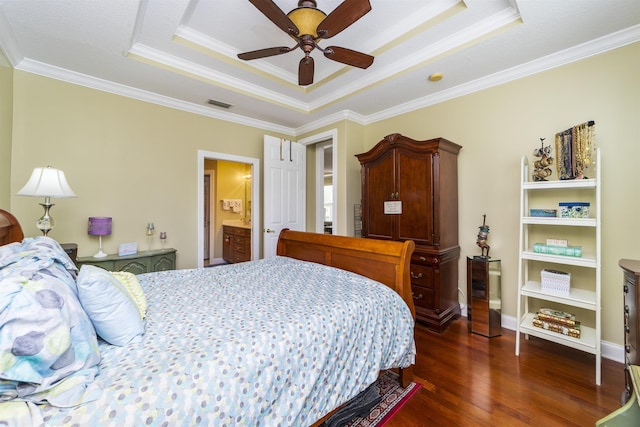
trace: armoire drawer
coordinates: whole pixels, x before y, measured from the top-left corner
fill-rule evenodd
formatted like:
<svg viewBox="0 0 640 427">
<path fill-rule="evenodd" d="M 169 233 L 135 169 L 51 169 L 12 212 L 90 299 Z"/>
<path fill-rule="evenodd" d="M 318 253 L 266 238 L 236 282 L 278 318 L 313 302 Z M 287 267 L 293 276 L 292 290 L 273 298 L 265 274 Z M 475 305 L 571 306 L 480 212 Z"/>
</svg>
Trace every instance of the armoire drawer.
<svg viewBox="0 0 640 427">
<path fill-rule="evenodd" d="M 432 289 L 418 285 L 412 284 L 412 294 L 414 305 L 417 307 L 421 307 L 427 309 L 433 309 L 434 303 L 433 289 Z"/>
<path fill-rule="evenodd" d="M 425 287 L 431 289 L 434 287 L 433 282 L 433 271 L 431 267 L 426 266 L 412 263 L 410 266 L 410 277 L 411 283 Z"/>
</svg>

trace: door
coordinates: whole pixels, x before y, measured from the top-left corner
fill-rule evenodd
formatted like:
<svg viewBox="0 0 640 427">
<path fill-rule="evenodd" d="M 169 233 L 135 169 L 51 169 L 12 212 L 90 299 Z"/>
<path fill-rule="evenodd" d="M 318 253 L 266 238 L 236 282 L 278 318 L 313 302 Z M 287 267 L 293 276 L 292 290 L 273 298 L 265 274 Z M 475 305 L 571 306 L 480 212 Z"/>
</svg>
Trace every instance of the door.
<svg viewBox="0 0 640 427">
<path fill-rule="evenodd" d="M 396 151 L 397 185 L 398 197 L 402 204 L 403 210 L 402 215 L 398 215 L 396 219 L 399 240 L 414 240 L 415 244 L 434 245 L 434 225 L 433 174 L 433 154 L 429 152 L 423 152 L 419 153 L 406 151 L 400 148 Z"/>
<path fill-rule="evenodd" d="M 385 213 L 385 203 L 397 201 L 395 197 L 396 187 L 395 178 L 395 158 L 393 150 L 389 150 L 367 164 L 363 165 L 363 171 L 364 175 L 363 179 L 362 198 L 363 202 L 362 213 L 363 228 L 362 230 L 363 236 L 379 239 L 393 240 L 397 238 L 394 233 L 395 225 L 394 217 L 398 214 Z"/>
<path fill-rule="evenodd" d="M 263 257 L 268 258 L 276 255 L 277 242 L 280 231 L 284 228 L 301 231 L 305 231 L 306 175 L 305 167 L 306 157 L 305 147 L 295 142 L 265 135 L 264 140 L 264 218 L 263 241 Z"/>
</svg>

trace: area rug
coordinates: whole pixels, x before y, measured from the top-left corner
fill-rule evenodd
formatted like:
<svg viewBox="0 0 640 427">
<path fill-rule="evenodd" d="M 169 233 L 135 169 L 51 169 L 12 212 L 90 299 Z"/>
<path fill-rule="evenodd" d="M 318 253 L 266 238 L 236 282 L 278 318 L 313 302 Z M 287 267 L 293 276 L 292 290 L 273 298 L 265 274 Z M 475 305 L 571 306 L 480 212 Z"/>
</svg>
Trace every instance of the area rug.
<svg viewBox="0 0 640 427">
<path fill-rule="evenodd" d="M 380 402 L 376 404 L 365 418 L 357 417 L 353 419 L 343 426 L 350 427 L 381 427 L 385 425 L 404 405 L 421 388 L 421 384 L 413 382 L 406 388 L 400 387 L 398 378 L 398 374 L 392 371 L 385 371 L 379 377 L 375 384 L 381 398 Z"/>
</svg>

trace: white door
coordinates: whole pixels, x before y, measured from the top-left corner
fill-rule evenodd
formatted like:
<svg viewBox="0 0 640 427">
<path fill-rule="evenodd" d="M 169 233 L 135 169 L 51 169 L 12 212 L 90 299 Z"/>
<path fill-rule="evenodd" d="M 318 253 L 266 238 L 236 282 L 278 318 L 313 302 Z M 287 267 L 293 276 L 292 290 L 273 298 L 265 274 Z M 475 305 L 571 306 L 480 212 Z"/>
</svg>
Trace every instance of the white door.
<svg viewBox="0 0 640 427">
<path fill-rule="evenodd" d="M 305 231 L 306 176 L 305 172 L 306 152 L 304 146 L 295 142 L 265 135 L 264 140 L 264 206 L 263 255 L 265 259 L 276 255 L 277 240 L 280 232 L 284 227 L 292 230 Z"/>
</svg>

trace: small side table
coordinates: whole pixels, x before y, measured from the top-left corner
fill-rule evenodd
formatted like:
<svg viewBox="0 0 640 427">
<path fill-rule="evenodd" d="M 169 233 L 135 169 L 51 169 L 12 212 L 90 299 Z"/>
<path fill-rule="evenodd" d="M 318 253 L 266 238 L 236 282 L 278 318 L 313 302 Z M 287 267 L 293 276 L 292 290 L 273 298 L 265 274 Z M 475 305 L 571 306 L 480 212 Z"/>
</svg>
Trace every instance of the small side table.
<svg viewBox="0 0 640 427">
<path fill-rule="evenodd" d="M 467 314 L 469 331 L 489 338 L 501 335 L 501 260 L 476 256 L 467 258 Z"/>
<path fill-rule="evenodd" d="M 77 264 L 77 244 L 75 243 L 64 243 L 59 245 L 62 247 L 62 248 L 67 254 L 73 262 Z"/>
<path fill-rule="evenodd" d="M 161 271 L 171 270 L 175 269 L 176 261 L 176 249 L 168 248 L 164 249 L 138 252 L 132 255 L 120 256 L 116 254 L 111 254 L 103 258 L 95 258 L 91 256 L 78 258 L 77 263 L 79 267 L 86 264 L 100 267 L 110 271 L 123 271 L 135 274 L 140 274 Z"/>
</svg>

